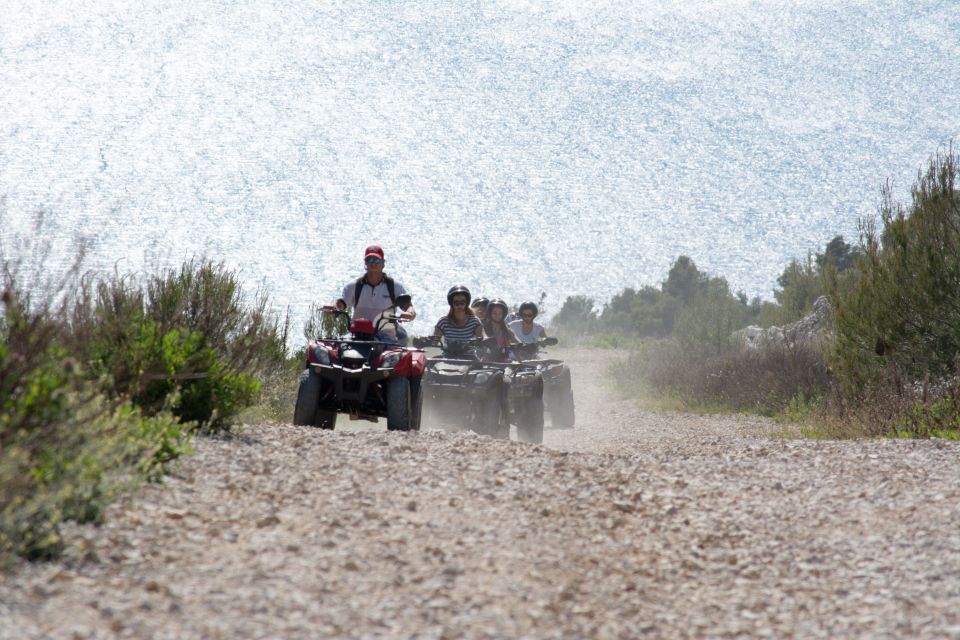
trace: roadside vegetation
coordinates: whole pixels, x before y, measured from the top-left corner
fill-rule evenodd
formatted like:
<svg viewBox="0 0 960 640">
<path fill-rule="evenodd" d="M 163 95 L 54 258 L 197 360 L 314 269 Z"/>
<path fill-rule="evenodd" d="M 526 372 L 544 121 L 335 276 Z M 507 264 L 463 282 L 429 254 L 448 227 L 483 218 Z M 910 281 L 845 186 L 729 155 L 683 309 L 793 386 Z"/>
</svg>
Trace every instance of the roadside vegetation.
<svg viewBox="0 0 960 640">
<path fill-rule="evenodd" d="M 65 521 L 96 522 L 113 495 L 141 482 L 159 479 L 171 462 L 188 451 L 192 434 L 227 434 L 242 410 L 259 402 L 263 382 L 287 368 L 286 325 L 270 313 L 265 295 L 248 300 L 241 290 L 236 274 L 221 264 L 199 259 L 147 276 L 115 273 L 104 277 L 80 273 L 81 257 L 59 282 L 39 283 L 16 262 L 3 259 L 0 281 L 0 563 L 17 555 L 31 559 L 55 557 L 63 547 L 58 528 Z"/>
<path fill-rule="evenodd" d="M 916 179 L 909 206 L 895 201 L 888 185 L 883 189 L 878 220 L 862 220 L 860 241 L 853 246 L 837 235 L 823 249 L 791 262 L 778 277 L 773 301 L 763 301 L 732 292 L 725 278 L 703 273 L 689 256 L 679 256 L 660 287 L 627 288 L 598 310 L 594 299 L 570 296 L 553 319 L 554 329 L 569 338 L 629 350 L 629 355 L 613 367 L 614 380 L 623 393 L 659 407 L 706 411 L 745 411 L 780 417 L 801 425 L 802 433 L 815 437 L 903 436 L 908 437 L 960 437 L 960 196 L 956 189 L 960 158 L 951 151 L 934 157 Z"/>
</svg>

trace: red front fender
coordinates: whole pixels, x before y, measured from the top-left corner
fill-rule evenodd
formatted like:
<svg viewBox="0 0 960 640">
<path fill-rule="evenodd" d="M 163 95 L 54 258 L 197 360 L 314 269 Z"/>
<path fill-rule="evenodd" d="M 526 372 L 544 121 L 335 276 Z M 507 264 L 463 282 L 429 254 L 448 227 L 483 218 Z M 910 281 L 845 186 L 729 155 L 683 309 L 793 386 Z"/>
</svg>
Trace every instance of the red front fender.
<svg viewBox="0 0 960 640">
<path fill-rule="evenodd" d="M 425 354 L 421 351 L 409 351 L 400 360 L 394 369 L 394 375 L 409 377 L 421 377 L 424 372 L 426 364 L 426 359 Z"/>
</svg>

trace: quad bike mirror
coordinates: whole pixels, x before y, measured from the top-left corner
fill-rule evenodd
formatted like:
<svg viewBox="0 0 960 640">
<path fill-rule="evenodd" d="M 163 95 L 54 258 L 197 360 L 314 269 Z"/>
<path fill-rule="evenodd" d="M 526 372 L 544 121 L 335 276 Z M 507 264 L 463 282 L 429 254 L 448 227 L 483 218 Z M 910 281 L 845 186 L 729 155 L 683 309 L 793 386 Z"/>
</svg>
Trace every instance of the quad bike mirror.
<svg viewBox="0 0 960 640">
<path fill-rule="evenodd" d="M 402 310 L 406 310 L 412 303 L 412 299 L 411 295 L 407 294 L 397 295 L 395 302 Z"/>
</svg>

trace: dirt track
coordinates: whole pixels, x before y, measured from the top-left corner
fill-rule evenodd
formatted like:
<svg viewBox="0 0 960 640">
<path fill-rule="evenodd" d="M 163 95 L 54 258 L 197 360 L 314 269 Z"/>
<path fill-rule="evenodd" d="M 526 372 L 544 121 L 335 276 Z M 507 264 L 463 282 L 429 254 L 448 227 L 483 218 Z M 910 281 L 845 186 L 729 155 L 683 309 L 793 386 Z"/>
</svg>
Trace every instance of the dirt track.
<svg viewBox="0 0 960 640">
<path fill-rule="evenodd" d="M 574 431 L 548 431 L 544 447 L 449 433 L 324 432 L 286 425 L 250 427 L 241 439 L 197 442 L 197 451 L 163 487 L 147 487 L 111 509 L 106 526 L 70 528 L 73 546 L 63 563 L 20 567 L 0 583 L 0 638 L 227 638 L 416 637 L 420 638 L 853 637 L 960 637 L 960 444 L 939 441 L 809 442 L 765 437 L 775 426 L 756 419 L 649 413 L 610 399 L 602 385 L 602 353 L 577 351 L 564 354 L 573 365 L 579 424 Z"/>
</svg>

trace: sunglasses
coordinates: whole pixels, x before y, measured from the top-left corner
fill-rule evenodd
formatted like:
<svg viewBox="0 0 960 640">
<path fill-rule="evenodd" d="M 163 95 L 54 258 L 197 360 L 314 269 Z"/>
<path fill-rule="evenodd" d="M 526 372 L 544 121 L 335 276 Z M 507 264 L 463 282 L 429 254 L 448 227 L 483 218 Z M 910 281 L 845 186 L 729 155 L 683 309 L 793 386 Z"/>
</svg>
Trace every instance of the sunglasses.
<svg viewBox="0 0 960 640">
<path fill-rule="evenodd" d="M 534 318 L 533 314 L 523 314 L 521 317 L 524 319 L 532 319 Z"/>
<path fill-rule="evenodd" d="M 372 258 L 366 258 L 365 261 L 366 264 L 372 264 L 376 265 L 383 264 L 383 260 L 379 258 L 375 258 L 371 257 Z"/>
<path fill-rule="evenodd" d="M 453 306 L 466 306 L 467 303 L 465 299 L 454 299 L 453 302 Z"/>
</svg>

